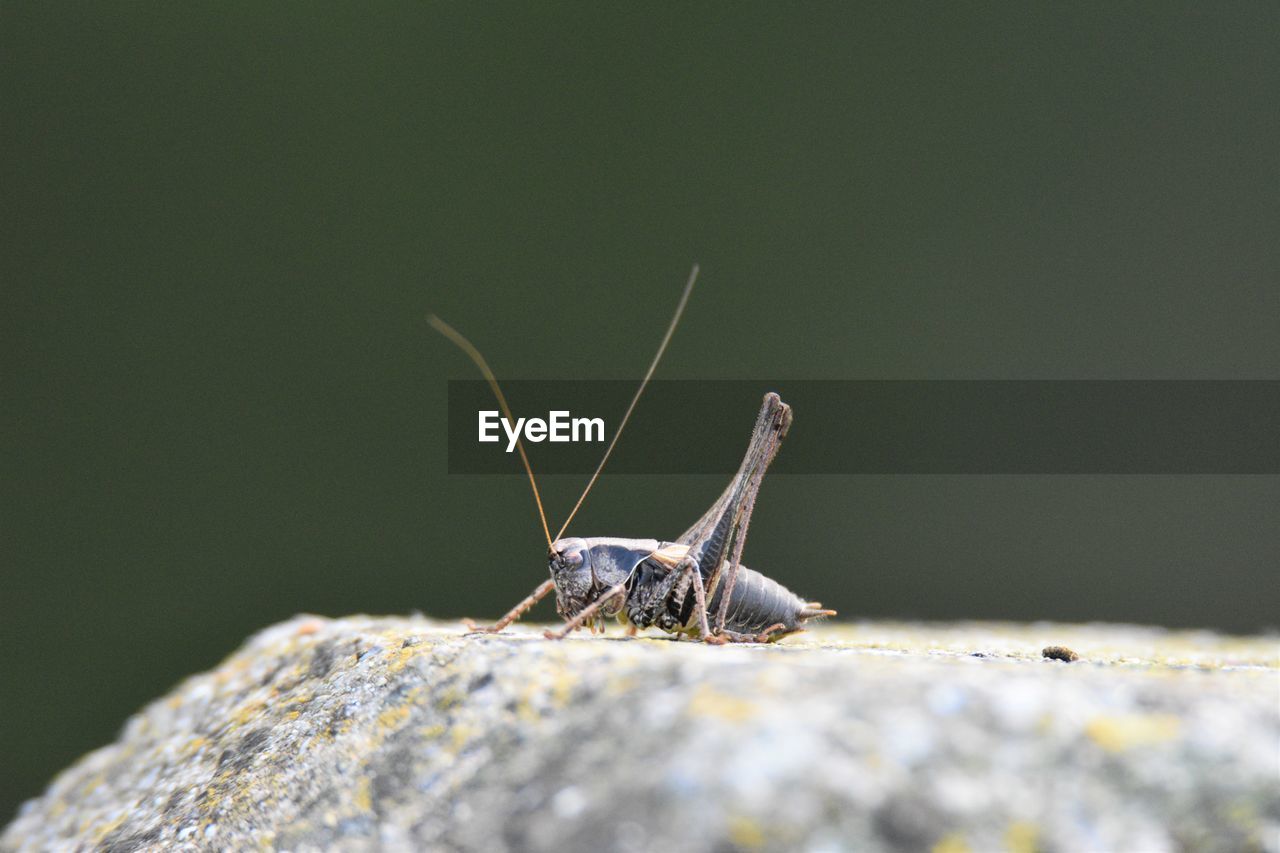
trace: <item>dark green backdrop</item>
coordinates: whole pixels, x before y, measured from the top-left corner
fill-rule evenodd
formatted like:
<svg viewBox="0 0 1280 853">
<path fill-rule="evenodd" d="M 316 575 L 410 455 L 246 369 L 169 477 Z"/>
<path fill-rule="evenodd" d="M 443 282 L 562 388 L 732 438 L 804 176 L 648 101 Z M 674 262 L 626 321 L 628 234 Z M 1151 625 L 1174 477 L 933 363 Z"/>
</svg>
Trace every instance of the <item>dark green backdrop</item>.
<svg viewBox="0 0 1280 853">
<path fill-rule="evenodd" d="M 10 3 L 0 4 L 3 468 L 0 820 L 71 759 L 111 738 L 128 713 L 184 676 L 214 664 L 252 631 L 300 611 L 494 615 L 543 578 L 543 544 L 521 479 L 444 476 L 445 378 L 473 376 L 470 365 L 422 323 L 435 310 L 472 335 L 503 375 L 528 378 L 634 378 L 647 362 L 691 261 L 703 262 L 703 281 L 661 373 L 668 378 L 1280 378 L 1280 59 L 1280 6 L 1269 3 L 911 4 L 708 4 L 663 16 L 592 4 Z M 780 477 L 766 483 L 747 551 L 752 563 L 853 617 L 1126 620 L 1246 631 L 1274 624 L 1280 483 L 1267 477 Z M 678 533 L 722 487 L 718 478 L 606 478 L 580 517 L 579 531 L 639 535 Z M 553 517 L 562 518 L 581 478 L 546 482 Z"/>
</svg>

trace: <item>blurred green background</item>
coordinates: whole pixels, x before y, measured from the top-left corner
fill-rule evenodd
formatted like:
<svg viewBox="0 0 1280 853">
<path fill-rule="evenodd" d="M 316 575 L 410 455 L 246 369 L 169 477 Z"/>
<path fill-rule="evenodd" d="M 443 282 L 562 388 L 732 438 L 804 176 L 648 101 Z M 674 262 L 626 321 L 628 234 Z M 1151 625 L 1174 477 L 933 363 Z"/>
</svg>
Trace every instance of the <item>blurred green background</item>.
<svg viewBox="0 0 1280 853">
<path fill-rule="evenodd" d="M 1280 5 L 1254 4 L 706 4 L 665 14 L 589 4 L 51 3 L 0 4 L 3 206 L 0 317 L 3 465 L 0 631 L 0 822 L 74 757 L 109 740 L 129 713 L 186 675 L 213 665 L 252 631 L 301 611 L 495 615 L 543 579 L 543 546 L 526 487 L 518 477 L 445 477 L 445 379 L 473 377 L 471 365 L 422 322 L 434 310 L 471 335 L 504 377 L 629 379 L 642 373 L 692 260 L 703 263 L 703 280 L 660 373 L 667 378 L 1280 378 Z M 1276 624 L 1277 477 L 807 477 L 771 478 L 753 523 L 748 562 L 851 617 L 1120 620 L 1250 631 Z M 723 485 L 720 478 L 605 478 L 574 527 L 583 533 L 670 537 L 696 518 Z M 583 483 L 567 476 L 544 483 L 552 517 L 561 519 Z"/>
</svg>

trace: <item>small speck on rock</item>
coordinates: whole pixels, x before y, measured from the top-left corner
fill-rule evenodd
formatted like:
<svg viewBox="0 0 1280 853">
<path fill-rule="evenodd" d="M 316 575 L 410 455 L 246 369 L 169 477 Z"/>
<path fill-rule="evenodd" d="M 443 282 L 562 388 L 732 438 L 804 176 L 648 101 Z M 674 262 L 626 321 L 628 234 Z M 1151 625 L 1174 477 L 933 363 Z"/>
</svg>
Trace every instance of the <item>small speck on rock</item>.
<svg viewBox="0 0 1280 853">
<path fill-rule="evenodd" d="M 1074 651 L 1068 647 L 1055 645 L 1046 647 L 1042 649 L 1042 656 L 1047 659 L 1057 660 L 1065 662 L 1071 662 L 1079 659 L 1079 655 Z"/>
</svg>

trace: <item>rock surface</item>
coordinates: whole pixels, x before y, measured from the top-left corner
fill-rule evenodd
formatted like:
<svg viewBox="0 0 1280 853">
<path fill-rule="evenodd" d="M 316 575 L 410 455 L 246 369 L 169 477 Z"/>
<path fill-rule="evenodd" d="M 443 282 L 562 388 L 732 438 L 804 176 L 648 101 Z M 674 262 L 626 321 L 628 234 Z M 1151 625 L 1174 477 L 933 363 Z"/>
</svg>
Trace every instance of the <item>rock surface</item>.
<svg viewBox="0 0 1280 853">
<path fill-rule="evenodd" d="M 464 636 L 458 626 L 418 618 L 302 617 L 266 629 L 212 672 L 192 677 L 130 719 L 118 740 L 67 768 L 0 836 L 0 850 L 50 849 L 525 850 L 1073 850 L 1280 849 L 1280 646 L 1275 638 L 1235 638 L 1118 626 L 833 624 L 770 646 L 713 647 L 658 639 L 582 636 L 550 643 L 528 628 L 497 636 Z M 1041 657 L 1047 645 L 1070 646 L 1081 658 L 1071 663 Z"/>
</svg>

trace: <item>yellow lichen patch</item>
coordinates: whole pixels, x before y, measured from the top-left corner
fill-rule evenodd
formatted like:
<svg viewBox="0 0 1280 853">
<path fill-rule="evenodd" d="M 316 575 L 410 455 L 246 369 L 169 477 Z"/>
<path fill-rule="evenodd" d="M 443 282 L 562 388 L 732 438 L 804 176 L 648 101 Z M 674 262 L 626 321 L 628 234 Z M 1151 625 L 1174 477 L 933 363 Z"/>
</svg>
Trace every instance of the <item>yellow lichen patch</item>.
<svg viewBox="0 0 1280 853">
<path fill-rule="evenodd" d="M 765 836 L 762 828 L 758 822 L 748 816 L 742 815 L 734 815 L 729 818 L 728 825 L 728 831 L 729 839 L 734 846 L 741 849 L 758 849 L 764 846 Z"/>
<path fill-rule="evenodd" d="M 637 686 L 637 680 L 633 675 L 626 674 L 612 676 L 609 681 L 609 692 L 614 695 L 621 695 L 632 692 Z"/>
<path fill-rule="evenodd" d="M 436 700 L 436 706 L 441 710 L 449 710 L 463 703 L 466 697 L 465 691 L 455 688 L 450 688 L 440 693 Z"/>
<path fill-rule="evenodd" d="M 249 722 L 262 714 L 266 707 L 265 703 L 259 699 L 245 703 L 232 714 L 232 722 L 237 726 L 241 726 Z"/>
<path fill-rule="evenodd" d="M 530 691 L 526 690 L 523 695 L 518 698 L 516 709 L 516 715 L 521 721 L 530 722 L 537 720 L 540 716 L 530 700 Z"/>
<path fill-rule="evenodd" d="M 1009 853 L 1033 853 L 1037 850 L 1038 828 L 1033 823 L 1018 821 L 1010 824 L 1004 835 L 1004 842 Z"/>
<path fill-rule="evenodd" d="M 112 820 L 106 823 L 94 828 L 93 833 L 95 844 L 99 843 L 111 832 L 122 825 L 127 816 L 127 812 L 121 811 L 119 815 Z"/>
<path fill-rule="evenodd" d="M 433 724 L 435 725 L 425 726 L 420 728 L 419 733 L 423 738 L 432 739 L 440 738 L 446 731 L 446 727 L 442 724 Z"/>
<path fill-rule="evenodd" d="M 933 853 L 969 853 L 971 849 L 960 833 L 950 833 L 938 841 L 932 848 Z"/>
<path fill-rule="evenodd" d="M 371 782 L 368 776 L 362 776 L 359 780 L 354 798 L 356 808 L 362 812 L 367 813 L 373 810 Z"/>
<path fill-rule="evenodd" d="M 332 738 L 345 734 L 351 730 L 353 726 L 353 719 L 349 717 L 338 721 L 330 726 L 326 731 L 321 733 Z"/>
<path fill-rule="evenodd" d="M 244 818 L 256 812 L 267 811 L 278 801 L 274 795 L 264 794 L 264 790 L 270 790 L 270 786 L 247 785 L 231 792 L 230 801 L 226 808 L 226 814 L 239 818 Z"/>
<path fill-rule="evenodd" d="M 557 673 L 552 686 L 552 700 L 559 707 L 567 707 L 572 697 L 572 693 L 578 682 L 577 676 L 566 670 Z"/>
<path fill-rule="evenodd" d="M 695 693 L 688 704 L 688 712 L 691 716 L 716 718 L 730 722 L 742 722 L 754 716 L 757 712 L 755 705 L 747 700 L 717 691 L 702 685 Z"/>
<path fill-rule="evenodd" d="M 515 713 L 522 720 L 531 722 L 542 718 L 545 705 L 549 703 L 556 708 L 563 708 L 569 705 L 579 678 L 570 664 L 556 660 L 552 666 L 544 666 L 530 673 L 521 688 L 517 700 Z M 445 709 L 451 706 L 439 705 Z"/>
<path fill-rule="evenodd" d="M 409 716 L 412 708 L 407 704 L 403 704 L 389 708 L 380 713 L 377 719 L 378 726 L 383 729 L 389 729 L 396 728 L 404 722 Z"/>
<path fill-rule="evenodd" d="M 196 798 L 195 805 L 198 813 L 204 817 L 206 823 L 221 810 L 223 801 L 221 789 L 215 786 L 210 786 L 202 796 Z"/>
<path fill-rule="evenodd" d="M 1241 801 L 1237 801 L 1228 807 L 1226 815 L 1231 824 L 1241 829 L 1251 838 L 1260 841 L 1261 823 L 1257 809 L 1253 803 Z M 1256 849 L 1262 849 L 1261 843 L 1255 843 Z"/>
<path fill-rule="evenodd" d="M 105 780 L 105 776 L 99 772 L 93 776 L 83 784 L 81 788 L 82 794 L 86 796 L 102 785 Z"/>
<path fill-rule="evenodd" d="M 1180 729 L 1180 721 L 1176 716 L 1165 714 L 1132 714 L 1130 715 L 1100 716 L 1090 719 L 1085 728 L 1085 733 L 1093 741 L 1109 752 L 1118 752 L 1133 748 L 1172 740 L 1178 736 Z"/>
<path fill-rule="evenodd" d="M 450 731 L 452 748 L 456 751 L 460 751 L 474 736 L 477 732 L 469 726 L 459 724 L 454 726 Z"/>
<path fill-rule="evenodd" d="M 400 646 L 389 653 L 388 661 L 384 664 L 386 673 L 392 675 L 401 671 L 424 647 L 420 645 Z"/>
</svg>

